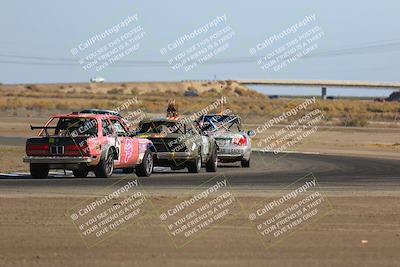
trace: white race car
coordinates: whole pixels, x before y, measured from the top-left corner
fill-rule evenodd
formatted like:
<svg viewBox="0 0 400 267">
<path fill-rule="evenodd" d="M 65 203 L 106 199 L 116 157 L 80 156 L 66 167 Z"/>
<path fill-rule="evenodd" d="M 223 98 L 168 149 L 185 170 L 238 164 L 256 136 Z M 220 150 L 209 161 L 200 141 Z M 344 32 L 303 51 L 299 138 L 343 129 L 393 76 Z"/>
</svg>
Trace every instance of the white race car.
<svg viewBox="0 0 400 267">
<path fill-rule="evenodd" d="M 197 121 L 197 123 L 204 135 L 213 136 L 218 146 L 218 160 L 221 162 L 235 162 L 240 161 L 242 167 L 250 167 L 251 149 L 251 137 L 255 135 L 254 131 L 251 130 L 246 132 L 241 129 L 241 120 L 239 116 L 235 115 L 206 114 L 200 117 Z"/>
</svg>

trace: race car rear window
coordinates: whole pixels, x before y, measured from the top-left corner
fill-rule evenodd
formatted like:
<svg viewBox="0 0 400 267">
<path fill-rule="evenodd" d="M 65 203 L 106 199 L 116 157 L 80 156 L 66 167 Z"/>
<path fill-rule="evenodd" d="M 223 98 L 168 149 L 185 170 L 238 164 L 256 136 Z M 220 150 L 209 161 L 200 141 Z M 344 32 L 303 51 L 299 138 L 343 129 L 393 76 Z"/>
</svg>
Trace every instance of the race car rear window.
<svg viewBox="0 0 400 267">
<path fill-rule="evenodd" d="M 97 136 L 97 121 L 93 119 L 87 118 L 61 118 L 59 119 L 56 125 L 57 125 L 54 131 L 54 135 L 65 136 L 75 136 L 79 135 L 92 136 Z"/>
<path fill-rule="evenodd" d="M 138 133 L 178 133 L 183 134 L 185 133 L 184 128 L 184 126 L 174 122 L 158 121 L 153 122 L 143 123 L 140 127 Z"/>
</svg>

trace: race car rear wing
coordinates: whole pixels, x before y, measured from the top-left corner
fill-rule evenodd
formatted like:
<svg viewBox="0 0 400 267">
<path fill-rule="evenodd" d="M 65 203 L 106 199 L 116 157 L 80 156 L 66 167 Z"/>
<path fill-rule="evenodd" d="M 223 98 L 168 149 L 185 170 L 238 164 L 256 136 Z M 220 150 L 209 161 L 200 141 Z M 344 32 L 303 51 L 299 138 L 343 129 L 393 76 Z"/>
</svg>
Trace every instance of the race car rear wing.
<svg viewBox="0 0 400 267">
<path fill-rule="evenodd" d="M 30 125 L 30 129 L 32 130 L 36 130 L 41 129 L 45 131 L 46 136 L 49 136 L 49 134 L 47 130 L 50 129 L 55 129 L 58 127 L 54 126 L 34 126 Z"/>
<path fill-rule="evenodd" d="M 56 126 L 34 126 L 30 125 L 30 129 L 32 130 L 41 129 L 56 129 Z"/>
</svg>

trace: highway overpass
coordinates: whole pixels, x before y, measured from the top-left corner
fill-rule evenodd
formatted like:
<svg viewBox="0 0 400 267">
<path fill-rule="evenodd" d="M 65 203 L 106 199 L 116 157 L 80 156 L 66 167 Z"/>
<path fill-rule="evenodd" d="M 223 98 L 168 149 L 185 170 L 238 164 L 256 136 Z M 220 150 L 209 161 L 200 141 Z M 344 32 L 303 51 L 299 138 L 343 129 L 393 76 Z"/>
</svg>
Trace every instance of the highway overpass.
<svg viewBox="0 0 400 267">
<path fill-rule="evenodd" d="M 358 81 L 353 81 L 331 80 L 238 80 L 236 81 L 244 85 L 260 85 L 283 86 L 305 86 L 320 87 L 322 91 L 321 95 L 324 100 L 326 97 L 328 87 L 334 87 L 347 88 L 358 89 L 356 88 L 365 89 L 380 89 L 384 90 L 393 89 L 400 89 L 400 82 L 380 82 Z"/>
</svg>

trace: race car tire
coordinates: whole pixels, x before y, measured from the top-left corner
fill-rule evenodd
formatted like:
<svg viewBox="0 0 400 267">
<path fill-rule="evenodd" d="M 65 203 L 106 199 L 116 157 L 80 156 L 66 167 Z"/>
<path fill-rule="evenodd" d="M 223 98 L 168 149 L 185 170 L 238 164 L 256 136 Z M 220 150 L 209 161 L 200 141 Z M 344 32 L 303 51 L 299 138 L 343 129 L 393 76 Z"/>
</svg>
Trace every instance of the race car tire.
<svg viewBox="0 0 400 267">
<path fill-rule="evenodd" d="M 202 163 L 201 160 L 201 156 L 199 155 L 193 160 L 189 161 L 187 166 L 189 174 L 190 173 L 199 173 L 201 168 Z"/>
<path fill-rule="evenodd" d="M 73 173 L 74 177 L 81 178 L 86 178 L 88 174 L 89 171 L 87 170 L 73 170 Z"/>
<path fill-rule="evenodd" d="M 248 160 L 244 159 L 241 160 L 241 167 L 248 168 L 250 167 L 250 157 Z"/>
<path fill-rule="evenodd" d="M 218 161 L 217 155 L 217 151 L 215 148 L 214 151 L 209 159 L 206 164 L 206 171 L 209 172 L 215 172 L 217 171 Z"/>
<path fill-rule="evenodd" d="M 32 178 L 37 179 L 44 179 L 48 177 L 49 169 L 49 168 L 48 164 L 31 163 L 30 166 L 30 171 Z"/>
<path fill-rule="evenodd" d="M 149 149 L 145 152 L 142 163 L 138 165 L 135 169 L 135 172 L 137 176 L 142 177 L 149 177 L 153 171 L 154 165 L 152 152 Z"/>
<path fill-rule="evenodd" d="M 96 167 L 94 173 L 95 171 L 95 176 L 98 178 L 107 178 L 111 177 L 113 172 L 114 166 L 114 150 L 110 148 L 104 158 L 101 159 L 99 163 Z"/>
</svg>

